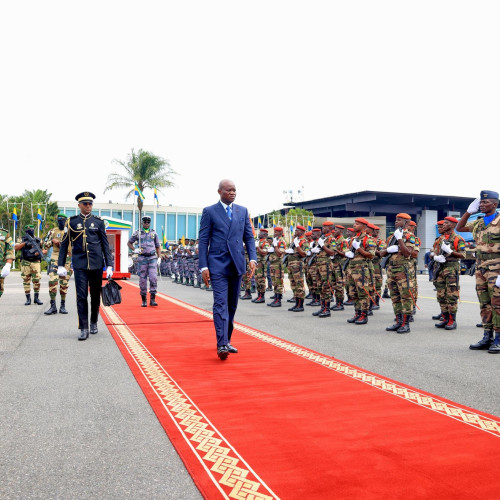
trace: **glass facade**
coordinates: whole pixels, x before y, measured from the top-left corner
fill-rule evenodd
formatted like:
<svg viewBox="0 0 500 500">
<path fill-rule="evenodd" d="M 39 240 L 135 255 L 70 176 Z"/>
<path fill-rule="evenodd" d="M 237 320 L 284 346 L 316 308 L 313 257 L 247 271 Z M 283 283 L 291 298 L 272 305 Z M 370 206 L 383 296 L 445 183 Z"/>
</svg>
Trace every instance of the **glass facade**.
<svg viewBox="0 0 500 500">
<path fill-rule="evenodd" d="M 112 215 L 110 215 L 114 218 L 121 219 L 123 219 L 123 211 L 121 210 L 112 210 Z"/>
<path fill-rule="evenodd" d="M 65 214 L 69 217 L 75 215 L 76 215 L 76 209 L 74 208 L 66 208 L 65 210 Z"/>
<path fill-rule="evenodd" d="M 196 239 L 197 237 L 197 218 L 196 214 L 189 214 L 188 217 L 188 224 L 187 237 L 190 239 Z"/>
<path fill-rule="evenodd" d="M 111 210 L 103 209 L 100 210 L 100 215 L 102 216 L 106 216 L 111 217 Z"/>
<path fill-rule="evenodd" d="M 182 236 L 188 237 L 187 236 L 187 228 L 186 224 L 187 220 L 187 214 L 177 213 L 177 237 L 176 239 L 182 238 Z"/>
<path fill-rule="evenodd" d="M 167 240 L 172 241 L 177 241 L 176 218 L 176 214 L 174 213 L 168 213 L 167 216 L 167 225 L 166 223 L 167 231 Z"/>
</svg>

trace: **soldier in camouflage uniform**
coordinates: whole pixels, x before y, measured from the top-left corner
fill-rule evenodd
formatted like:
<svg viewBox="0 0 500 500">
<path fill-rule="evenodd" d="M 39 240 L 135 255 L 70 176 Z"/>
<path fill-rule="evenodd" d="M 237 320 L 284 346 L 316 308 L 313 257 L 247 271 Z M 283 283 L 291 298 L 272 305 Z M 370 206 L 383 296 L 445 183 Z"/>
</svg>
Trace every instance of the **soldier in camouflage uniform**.
<svg viewBox="0 0 500 500">
<path fill-rule="evenodd" d="M 306 229 L 301 225 L 297 225 L 294 234 L 294 239 L 290 247 L 285 250 L 287 257 L 288 276 L 295 299 L 295 305 L 287 310 L 294 312 L 300 312 L 304 311 L 304 302 L 305 294 L 303 270 L 304 272 L 304 263 L 303 261 L 309 248 L 309 244 L 305 236 Z"/>
<path fill-rule="evenodd" d="M 480 309 L 484 332 L 483 338 L 478 343 L 470 345 L 470 349 L 476 350 L 487 349 L 489 353 L 496 354 L 500 353 L 500 215 L 497 211 L 499 200 L 498 192 L 484 190 L 480 192 L 480 197 L 472 202 L 456 227 L 456 231 L 467 231 L 472 233 L 476 244 L 476 289 L 480 305 Z M 468 223 L 469 216 L 479 211 L 485 214 L 483 218 L 478 218 L 475 222 Z"/>
<path fill-rule="evenodd" d="M 142 219 L 143 228 L 134 232 L 127 244 L 138 256 L 138 269 L 140 293 L 142 300 L 141 307 L 147 307 L 147 282 L 149 277 L 150 306 L 157 306 L 155 299 L 157 291 L 157 270 L 161 260 L 161 247 L 158 235 L 154 229 L 150 229 L 151 217 L 145 215 Z M 134 243 L 138 243 L 138 248 L 134 248 Z"/>
<path fill-rule="evenodd" d="M 243 246 L 245 255 L 246 263 L 246 272 L 243 276 L 242 281 L 242 289 L 245 290 L 245 294 L 239 297 L 242 300 L 252 300 L 251 289 L 251 271 L 249 265 L 249 260 L 248 253 L 245 248 L 245 244 L 243 241 Z"/>
<path fill-rule="evenodd" d="M 21 275 L 23 279 L 23 284 L 26 297 L 25 305 L 31 305 L 31 287 L 30 283 L 33 282 L 34 298 L 34 303 L 38 305 L 44 304 L 39 300 L 39 296 L 41 273 L 41 261 L 42 257 L 31 242 L 29 236 L 38 243 L 39 248 L 40 247 L 41 239 L 34 237 L 34 227 L 31 223 L 24 227 L 26 235 L 18 239 L 15 246 L 15 250 L 21 250 Z"/>
<path fill-rule="evenodd" d="M 369 287 L 371 282 L 369 261 L 371 261 L 375 255 L 376 245 L 374 241 L 366 232 L 368 221 L 363 218 L 356 218 L 353 227 L 355 235 L 351 240 L 349 244 L 349 249 L 344 255 L 349 259 L 347 267 L 349 268 L 350 289 L 353 290 L 355 314 L 352 318 L 347 320 L 347 322 L 359 325 L 368 323 L 368 315 L 371 298 Z"/>
<path fill-rule="evenodd" d="M 4 288 L 4 280 L 10 273 L 12 263 L 15 257 L 13 241 L 6 229 L 0 227 L 0 265 L 2 268 L 0 275 L 0 298 L 3 294 Z"/>
<path fill-rule="evenodd" d="M 345 277 L 344 279 L 345 285 L 345 292 L 348 300 L 344 302 L 344 305 L 348 305 L 350 306 L 355 304 L 355 290 L 351 287 L 352 280 L 350 276 L 350 272 L 349 267 L 347 264 L 347 260 L 345 260 L 343 269 L 345 269 L 344 273 Z M 348 245 L 346 251 L 349 251 L 351 241 L 352 241 L 355 235 L 355 232 L 353 228 L 347 228 L 347 236 L 346 240 Z"/>
<path fill-rule="evenodd" d="M 343 233 L 345 229 L 345 227 L 341 225 L 335 225 L 334 236 L 336 245 L 335 254 L 332 259 L 332 277 L 333 275 L 332 285 L 334 289 L 336 304 L 329 309 L 332 311 L 337 311 L 344 310 L 344 297 L 345 279 L 343 267 L 346 259 L 345 252 L 349 250 L 349 244 L 345 238 Z"/>
<path fill-rule="evenodd" d="M 329 221 L 325 221 L 322 226 L 322 233 L 317 242 L 318 246 L 312 249 L 311 252 L 316 255 L 317 279 L 320 286 L 320 309 L 311 315 L 322 318 L 331 316 L 330 307 L 331 300 L 333 293 L 331 278 L 333 271 L 333 267 L 331 257 L 335 256 L 336 244 L 333 234 L 333 222 Z"/>
<path fill-rule="evenodd" d="M 395 225 L 396 229 L 389 243 L 388 247 L 380 252 L 381 256 L 391 255 L 390 260 L 390 265 L 386 267 L 388 287 L 391 293 L 391 298 L 396 319 L 395 323 L 385 329 L 388 331 L 395 331 L 400 334 L 409 333 L 410 329 L 409 323 L 413 308 L 414 303 L 410 286 L 409 269 L 411 262 L 410 258 L 415 246 L 415 236 L 405 228 L 409 224 L 411 217 L 405 213 L 399 213 L 396 217 Z"/>
<path fill-rule="evenodd" d="M 435 249 L 433 271 L 439 264 L 439 269 L 433 283 L 437 292 L 437 300 L 440 306 L 441 312 L 441 322 L 434 324 L 438 328 L 444 328 L 448 330 L 456 329 L 457 326 L 456 319 L 460 287 L 459 288 L 460 259 L 465 258 L 465 240 L 454 232 L 458 221 L 455 217 L 445 217 L 443 224 L 443 233 L 437 240 L 435 244 Z"/>
<path fill-rule="evenodd" d="M 265 303 L 267 265 L 268 249 L 270 246 L 267 240 L 268 233 L 267 229 L 261 228 L 258 235 L 258 239 L 256 243 L 257 262 L 255 272 L 258 296 L 251 301 L 254 303 Z"/>
<path fill-rule="evenodd" d="M 268 251 L 272 281 L 275 294 L 274 301 L 266 305 L 271 307 L 281 307 L 281 300 L 283 296 L 284 288 L 284 274 L 282 258 L 287 247 L 286 242 L 283 236 L 283 228 L 278 226 L 274 227 L 274 237 L 272 241 L 272 245 L 268 248 Z"/>
<path fill-rule="evenodd" d="M 67 276 L 58 276 L 57 272 L 60 243 L 67 230 L 66 226 L 67 216 L 61 212 L 57 217 L 57 226 L 49 231 L 44 241 L 42 250 L 47 251 L 52 247 L 52 253 L 49 268 L 49 285 L 50 307 L 44 314 L 47 315 L 57 314 L 56 299 L 59 283 L 59 291 L 61 300 L 59 312 L 62 314 L 67 314 L 65 303 L 69 285 L 69 281 L 72 274 L 71 263 L 71 251 L 69 248 L 65 266 L 67 272 Z"/>
<path fill-rule="evenodd" d="M 321 228 L 314 228 L 311 232 L 310 241 L 308 237 L 309 247 L 305 261 L 305 277 L 309 292 L 312 299 L 309 303 L 306 303 L 307 306 L 321 306 L 320 289 L 320 283 L 318 279 L 317 258 L 318 253 L 316 250 L 318 247 L 318 240 L 321 235 Z"/>
<path fill-rule="evenodd" d="M 416 222 L 410 221 L 408 226 L 408 230 L 414 235 L 415 239 L 415 246 L 412 252 L 410 260 L 411 264 L 409 268 L 410 282 L 412 293 L 413 298 L 415 303 L 413 308 L 412 315 L 409 321 L 413 321 L 413 315 L 416 314 L 416 306 L 418 299 L 418 291 L 417 268 L 417 260 L 421 245 L 421 240 L 416 234 L 416 230 L 417 226 Z"/>
<path fill-rule="evenodd" d="M 374 281 L 375 303 L 370 307 L 375 310 L 380 309 L 380 301 L 382 290 L 383 279 L 382 275 L 382 271 L 380 263 L 380 251 L 387 248 L 387 244 L 383 239 L 379 238 L 379 234 L 380 228 L 374 224 L 370 223 L 367 229 L 368 234 L 371 235 L 377 246 L 376 248 L 375 255 L 372 261 L 373 269 Z"/>
</svg>

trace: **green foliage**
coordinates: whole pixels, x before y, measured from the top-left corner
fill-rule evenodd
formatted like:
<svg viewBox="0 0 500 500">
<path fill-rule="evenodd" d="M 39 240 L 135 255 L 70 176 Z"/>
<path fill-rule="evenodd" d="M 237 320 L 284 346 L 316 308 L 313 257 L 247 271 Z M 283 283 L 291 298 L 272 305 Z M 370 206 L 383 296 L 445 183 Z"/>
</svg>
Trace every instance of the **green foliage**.
<svg viewBox="0 0 500 500">
<path fill-rule="evenodd" d="M 292 223 L 294 227 L 298 224 L 303 226 L 307 228 L 309 221 L 313 226 L 314 222 L 314 216 L 313 212 L 304 209 L 298 208 L 291 208 L 283 215 L 278 209 L 272 212 L 265 217 L 269 222 L 269 226 L 272 227 L 274 218 L 276 224 L 284 227 L 289 228 Z"/>
<path fill-rule="evenodd" d="M 175 185 L 172 179 L 176 172 L 172 169 L 168 160 L 155 155 L 147 151 L 139 149 L 136 153 L 133 148 L 125 161 L 115 159 L 113 162 L 122 167 L 125 173 L 112 173 L 108 176 L 107 185 L 104 192 L 118 188 L 125 188 L 129 189 L 126 195 L 126 200 L 134 195 L 136 182 L 142 193 L 147 188 L 152 189 L 156 188 L 159 193 L 162 188 L 172 187 Z M 139 211 L 139 219 L 142 215 L 143 201 L 137 196 L 137 204 Z"/>
</svg>

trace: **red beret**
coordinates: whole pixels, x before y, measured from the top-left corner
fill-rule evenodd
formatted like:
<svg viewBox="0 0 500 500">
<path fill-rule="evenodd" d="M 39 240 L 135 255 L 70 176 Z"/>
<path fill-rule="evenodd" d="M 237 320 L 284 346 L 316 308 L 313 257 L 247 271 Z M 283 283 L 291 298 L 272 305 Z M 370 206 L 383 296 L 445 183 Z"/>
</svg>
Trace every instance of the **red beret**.
<svg viewBox="0 0 500 500">
<path fill-rule="evenodd" d="M 376 229 L 376 226 L 374 224 L 370 223 L 368 223 L 367 226 L 368 227 L 372 229 Z"/>
<path fill-rule="evenodd" d="M 444 224 L 444 220 L 441 220 L 436 223 L 439 225 L 440 225 Z"/>
<path fill-rule="evenodd" d="M 354 222 L 362 223 L 360 224 L 368 225 L 369 223 L 366 219 L 362 218 L 358 218 L 354 220 L 356 221 Z"/>
<path fill-rule="evenodd" d="M 316 232 L 321 232 L 321 229 L 319 228 L 315 228 L 311 231 Z"/>
<path fill-rule="evenodd" d="M 375 225 L 373 225 L 373 228 L 376 230 L 380 230 L 380 227 Z"/>
<path fill-rule="evenodd" d="M 411 216 L 409 214 L 405 213 L 398 213 L 396 216 L 396 217 L 404 219 L 411 220 Z"/>
<path fill-rule="evenodd" d="M 454 217 L 448 216 L 443 219 L 454 223 L 458 223 L 458 219 L 457 219 Z"/>
<path fill-rule="evenodd" d="M 347 231 L 355 232 L 356 231 L 352 228 L 347 228 Z"/>
<path fill-rule="evenodd" d="M 301 225 L 297 225 L 296 228 L 297 229 L 304 231 L 306 230 L 305 227 L 304 227 Z"/>
<path fill-rule="evenodd" d="M 305 234 L 305 236 L 311 236 L 312 235 L 312 231 L 307 231 Z"/>
<path fill-rule="evenodd" d="M 268 233 L 268 230 L 264 228 L 260 228 L 259 231 L 260 232 Z"/>
<path fill-rule="evenodd" d="M 337 225 L 339 224 L 335 225 L 335 227 L 340 229 L 344 229 L 346 228 L 342 225 Z"/>
<path fill-rule="evenodd" d="M 277 226 L 273 229 L 276 231 L 283 231 L 283 228 L 281 227 Z"/>
<path fill-rule="evenodd" d="M 326 226 L 331 226 L 335 224 L 331 221 L 326 221 L 321 225 Z"/>
<path fill-rule="evenodd" d="M 417 226 L 417 223 L 413 221 L 410 221 L 409 225 L 412 226 Z"/>
</svg>

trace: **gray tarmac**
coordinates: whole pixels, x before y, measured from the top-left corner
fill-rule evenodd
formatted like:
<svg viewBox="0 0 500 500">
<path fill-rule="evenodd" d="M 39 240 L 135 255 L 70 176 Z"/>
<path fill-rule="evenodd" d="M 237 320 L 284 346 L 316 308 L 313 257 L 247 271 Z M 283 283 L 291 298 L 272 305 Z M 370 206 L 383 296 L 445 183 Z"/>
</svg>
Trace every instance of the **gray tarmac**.
<svg viewBox="0 0 500 500">
<path fill-rule="evenodd" d="M 78 342 L 74 284 L 72 280 L 67 305 L 68 315 L 45 316 L 42 312 L 48 308 L 47 277 L 43 278 L 41 297 L 44 306 L 23 306 L 25 299 L 20 276 L 14 272 L 7 278 L 5 292 L 0 301 L 0 499 L 47 499 L 148 498 L 197 499 L 201 496 L 158 421 L 103 322 L 99 322 L 100 332 L 85 342 Z M 352 307 L 323 319 L 310 316 L 315 308 L 307 307 L 303 313 L 288 312 L 289 303 L 278 309 L 240 300 L 236 317 L 237 321 L 419 389 L 485 412 L 500 416 L 500 396 L 496 388 L 496 379 L 500 371 L 500 357 L 481 351 L 470 351 L 468 345 L 482 338 L 482 330 L 474 326 L 480 319 L 473 277 L 463 276 L 457 331 L 436 330 L 431 316 L 439 312 L 432 286 L 425 276 L 419 276 L 419 309 L 409 334 L 401 335 L 384 331 L 393 322 L 393 311 L 388 298 L 365 326 L 350 325 L 345 321 L 354 314 Z M 159 279 L 159 291 L 207 310 L 212 309 L 212 293 L 172 283 L 169 277 Z M 287 282 L 285 299 L 292 296 Z M 239 332 L 233 336 L 233 344 L 237 346 Z"/>
</svg>

